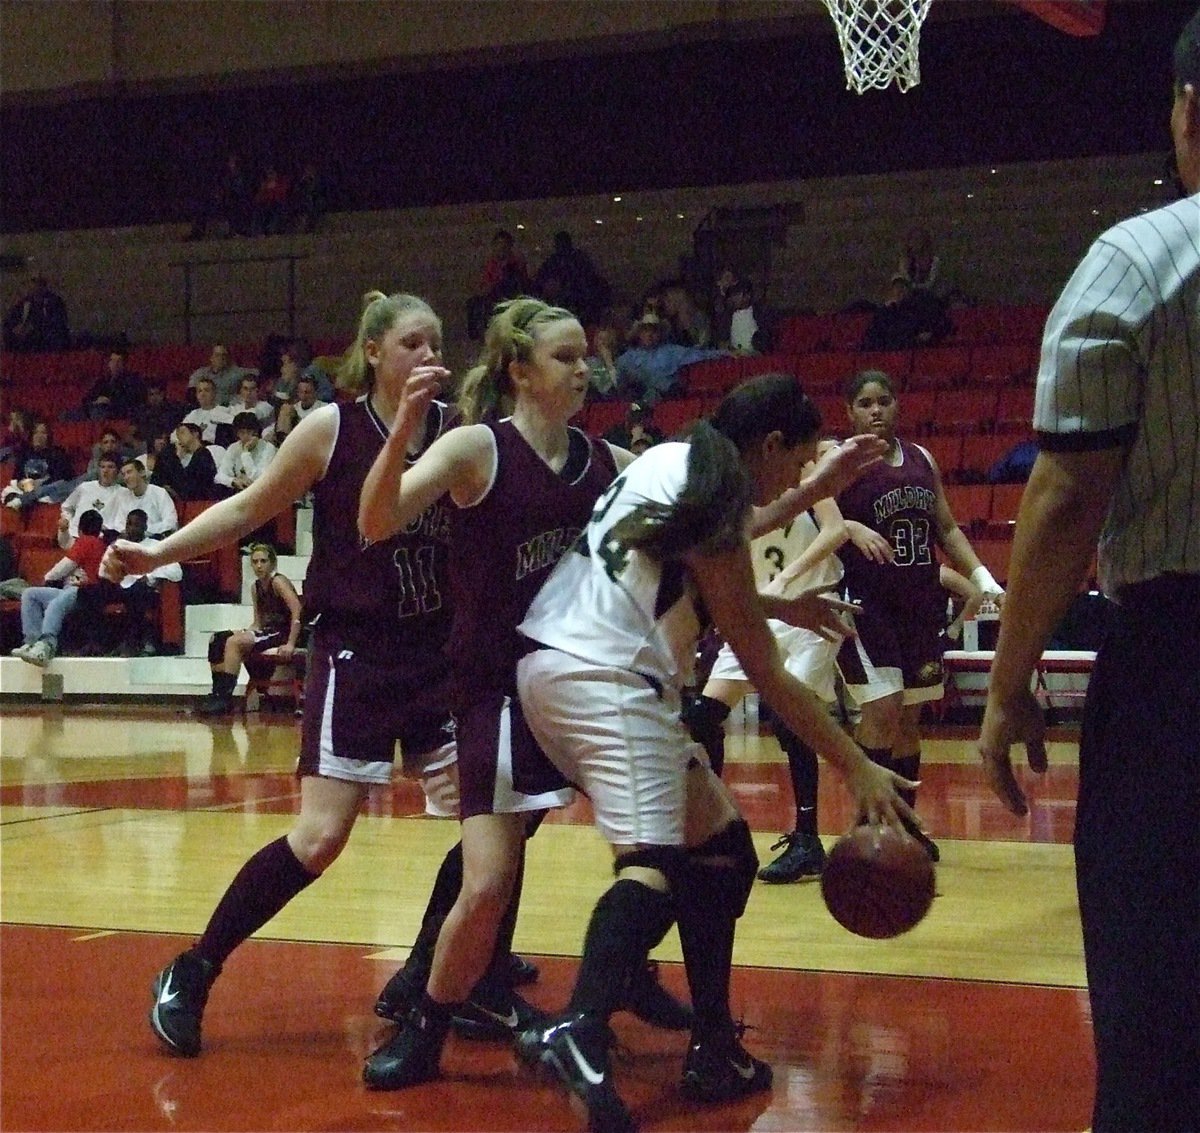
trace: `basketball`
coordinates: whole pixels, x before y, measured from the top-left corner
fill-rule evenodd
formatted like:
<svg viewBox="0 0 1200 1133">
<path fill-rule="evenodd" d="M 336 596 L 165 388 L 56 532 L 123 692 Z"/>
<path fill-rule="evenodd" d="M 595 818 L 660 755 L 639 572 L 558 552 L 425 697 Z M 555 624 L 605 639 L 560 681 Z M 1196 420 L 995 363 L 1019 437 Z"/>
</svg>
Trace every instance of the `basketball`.
<svg viewBox="0 0 1200 1133">
<path fill-rule="evenodd" d="M 911 929 L 922 920 L 930 908 L 935 892 L 935 874 L 933 865 L 923 847 L 916 841 L 888 827 L 862 825 L 840 838 L 829 853 L 821 875 L 821 892 L 826 905 L 835 920 L 850 932 L 863 937 L 878 939 L 895 937 Z"/>
</svg>

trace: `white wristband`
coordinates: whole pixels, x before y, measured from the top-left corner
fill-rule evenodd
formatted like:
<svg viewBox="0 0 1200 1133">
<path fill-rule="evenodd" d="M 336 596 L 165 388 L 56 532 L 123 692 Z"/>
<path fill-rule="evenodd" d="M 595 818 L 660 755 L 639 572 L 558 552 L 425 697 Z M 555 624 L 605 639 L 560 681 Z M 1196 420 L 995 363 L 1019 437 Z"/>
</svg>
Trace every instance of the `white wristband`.
<svg viewBox="0 0 1200 1133">
<path fill-rule="evenodd" d="M 981 565 L 972 571 L 969 580 L 986 594 L 996 594 L 1003 593 L 1003 589 L 994 578 L 986 566 Z"/>
</svg>

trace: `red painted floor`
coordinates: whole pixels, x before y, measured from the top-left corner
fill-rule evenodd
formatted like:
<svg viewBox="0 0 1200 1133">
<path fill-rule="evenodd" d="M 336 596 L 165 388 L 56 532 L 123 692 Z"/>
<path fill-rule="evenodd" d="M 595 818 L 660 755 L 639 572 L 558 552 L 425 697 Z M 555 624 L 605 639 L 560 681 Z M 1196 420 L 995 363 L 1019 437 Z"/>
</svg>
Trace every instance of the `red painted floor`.
<svg viewBox="0 0 1200 1133">
<path fill-rule="evenodd" d="M 579 1125 L 560 1091 L 529 1076 L 504 1045 L 450 1041 L 440 1082 L 397 1093 L 366 1092 L 357 1078 L 362 1060 L 389 1029 L 369 1011 L 376 992 L 394 966 L 368 960 L 360 947 L 250 941 L 239 950 L 214 989 L 206 1016 L 206 1053 L 191 1061 L 163 1052 L 145 1024 L 151 974 L 187 941 L 153 934 L 116 934 L 81 940 L 78 931 L 5 925 L 1 931 L 3 1014 L 0 1123 L 5 1130 L 573 1130 Z M 733 998 L 750 1026 L 747 1042 L 776 1069 L 774 1090 L 746 1102 L 703 1109 L 686 1102 L 675 1089 L 686 1039 L 618 1015 L 619 1085 L 643 1128 L 659 1130 L 1082 1130 L 1090 1107 L 1090 1042 L 1084 997 L 1075 990 L 769 970 L 739 970 Z M 527 990 L 531 1000 L 549 1008 L 563 1002 L 575 963 L 542 956 L 542 979 Z M 682 972 L 668 964 L 664 981 L 682 992 Z"/>
</svg>

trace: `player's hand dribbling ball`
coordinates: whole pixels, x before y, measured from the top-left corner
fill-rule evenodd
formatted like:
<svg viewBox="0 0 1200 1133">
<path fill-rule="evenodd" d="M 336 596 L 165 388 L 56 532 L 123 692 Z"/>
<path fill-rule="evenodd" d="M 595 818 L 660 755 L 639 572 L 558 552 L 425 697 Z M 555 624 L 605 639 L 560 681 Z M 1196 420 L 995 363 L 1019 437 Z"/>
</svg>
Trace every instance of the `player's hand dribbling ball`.
<svg viewBox="0 0 1200 1133">
<path fill-rule="evenodd" d="M 845 928 L 856 935 L 877 939 L 895 937 L 913 928 L 929 911 L 935 892 L 935 875 L 932 863 L 923 847 L 916 841 L 888 827 L 862 825 L 840 838 L 829 853 L 821 875 L 821 894 L 832 916 Z"/>
</svg>

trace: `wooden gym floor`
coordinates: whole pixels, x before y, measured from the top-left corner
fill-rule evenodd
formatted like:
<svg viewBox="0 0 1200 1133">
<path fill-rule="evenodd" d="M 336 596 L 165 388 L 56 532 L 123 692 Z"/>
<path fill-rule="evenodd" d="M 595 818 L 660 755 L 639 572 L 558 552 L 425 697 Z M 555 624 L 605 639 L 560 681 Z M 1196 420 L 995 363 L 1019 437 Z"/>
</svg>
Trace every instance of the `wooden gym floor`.
<svg viewBox="0 0 1200 1133">
<path fill-rule="evenodd" d="M 290 714 L 210 724 L 180 712 L 72 708 L 3 708 L 0 722 L 0 1129 L 17 1130 L 554 1130 L 580 1127 L 562 1094 L 519 1069 L 506 1046 L 450 1040 L 441 1081 L 401 1093 L 368 1093 L 359 1082 L 362 1059 L 388 1032 L 372 1011 L 375 994 L 411 945 L 437 863 L 457 836 L 455 823 L 422 818 L 419 788 L 402 781 L 375 794 L 340 861 L 230 959 L 209 1000 L 202 1057 L 188 1061 L 165 1054 L 145 1023 L 154 973 L 199 933 L 227 883 L 250 853 L 287 830 L 299 796 L 291 771 L 299 729 Z M 748 1030 L 745 1043 L 776 1070 L 773 1090 L 742 1103 L 699 1109 L 675 1090 L 687 1039 L 617 1015 L 619 1084 L 644 1130 L 1058 1131 L 1083 1129 L 1090 1113 L 1091 1043 L 1070 848 L 1077 752 L 1069 734 L 1051 746 L 1051 772 L 1031 784 L 1032 815 L 1015 821 L 989 796 L 976 767 L 969 731 L 928 740 L 919 809 L 942 850 L 934 909 L 913 932 L 889 942 L 853 938 L 828 917 L 815 883 L 756 888 L 739 929 L 732 999 Z M 532 843 L 516 948 L 542 967 L 527 997 L 548 1010 L 562 1005 L 569 990 L 591 905 L 608 882 L 607 856 L 582 803 L 547 822 Z M 775 742 L 752 731 L 732 738 L 727 776 L 755 833 L 761 858 L 792 817 L 784 763 Z M 827 842 L 850 822 L 844 792 L 826 774 L 819 823 Z M 665 982 L 685 992 L 675 933 L 658 950 Z"/>
</svg>

